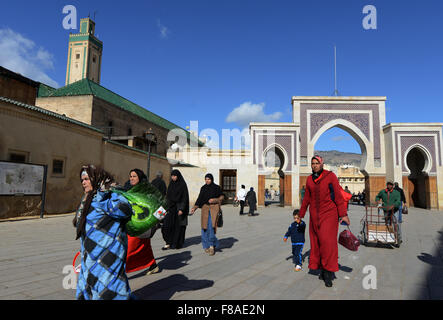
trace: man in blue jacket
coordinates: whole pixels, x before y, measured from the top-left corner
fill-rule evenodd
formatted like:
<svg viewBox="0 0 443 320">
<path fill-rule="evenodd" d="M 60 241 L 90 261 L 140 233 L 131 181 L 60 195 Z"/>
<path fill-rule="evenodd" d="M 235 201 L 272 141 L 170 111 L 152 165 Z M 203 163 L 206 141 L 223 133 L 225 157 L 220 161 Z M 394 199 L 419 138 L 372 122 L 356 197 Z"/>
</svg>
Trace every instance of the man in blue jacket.
<svg viewBox="0 0 443 320">
<path fill-rule="evenodd" d="M 293 261 L 295 266 L 294 271 L 300 271 L 302 268 L 302 251 L 304 246 L 305 240 L 305 233 L 306 225 L 304 221 L 302 221 L 299 215 L 299 209 L 294 209 L 293 214 L 294 222 L 289 226 L 288 230 L 284 236 L 284 242 L 286 242 L 289 236 L 291 237 L 292 247 Z"/>
</svg>

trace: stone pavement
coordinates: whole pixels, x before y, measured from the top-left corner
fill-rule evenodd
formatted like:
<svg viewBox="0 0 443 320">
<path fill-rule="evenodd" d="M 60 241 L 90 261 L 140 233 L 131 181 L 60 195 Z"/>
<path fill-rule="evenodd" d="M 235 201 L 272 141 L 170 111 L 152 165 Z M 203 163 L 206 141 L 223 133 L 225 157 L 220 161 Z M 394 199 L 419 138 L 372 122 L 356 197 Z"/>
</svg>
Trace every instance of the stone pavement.
<svg viewBox="0 0 443 320">
<path fill-rule="evenodd" d="M 214 256 L 206 255 L 202 249 L 200 239 L 200 210 L 190 218 L 184 249 L 162 251 L 163 241 L 159 230 L 152 240 L 153 251 L 162 272 L 147 276 L 143 271 L 129 274 L 131 289 L 141 299 L 236 300 L 291 299 L 443 299 L 443 212 L 414 209 L 404 216 L 403 231 L 403 243 L 400 248 L 367 246 L 361 246 L 356 253 L 339 246 L 339 268 L 332 288 L 326 288 L 316 275 L 308 271 L 309 237 L 306 231 L 306 243 L 303 253 L 306 258 L 303 271 L 293 272 L 291 245 L 282 241 L 283 236 L 292 220 L 291 209 L 274 206 L 259 209 L 259 216 L 238 216 L 238 209 L 226 204 L 223 208 L 225 226 L 216 232 L 221 246 Z M 66 215 L 29 220 L 0 222 L 0 299 L 75 299 L 75 289 L 63 289 L 63 282 L 67 274 L 63 272 L 64 266 L 72 264 L 72 260 L 79 247 L 79 241 L 74 241 L 74 230 L 71 223 L 73 215 Z M 360 221 L 364 213 L 364 207 L 350 205 L 351 231 L 357 235 L 360 229 Z M 364 289 L 363 282 L 367 274 L 362 271 L 367 264 L 376 267 L 376 289 Z M 305 221 L 309 223 L 308 214 Z"/>
</svg>

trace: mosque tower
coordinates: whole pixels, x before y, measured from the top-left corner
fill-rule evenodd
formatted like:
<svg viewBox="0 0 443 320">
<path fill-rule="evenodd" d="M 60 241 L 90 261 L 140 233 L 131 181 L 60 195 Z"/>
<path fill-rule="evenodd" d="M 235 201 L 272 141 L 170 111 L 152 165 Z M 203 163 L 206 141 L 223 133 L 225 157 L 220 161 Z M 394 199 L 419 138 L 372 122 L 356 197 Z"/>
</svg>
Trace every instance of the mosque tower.
<svg viewBox="0 0 443 320">
<path fill-rule="evenodd" d="M 80 19 L 80 32 L 76 34 L 70 34 L 69 38 L 68 55 L 65 85 L 87 78 L 99 84 L 100 84 L 102 55 L 103 43 L 94 35 L 95 29 L 95 22 L 89 18 Z"/>
</svg>

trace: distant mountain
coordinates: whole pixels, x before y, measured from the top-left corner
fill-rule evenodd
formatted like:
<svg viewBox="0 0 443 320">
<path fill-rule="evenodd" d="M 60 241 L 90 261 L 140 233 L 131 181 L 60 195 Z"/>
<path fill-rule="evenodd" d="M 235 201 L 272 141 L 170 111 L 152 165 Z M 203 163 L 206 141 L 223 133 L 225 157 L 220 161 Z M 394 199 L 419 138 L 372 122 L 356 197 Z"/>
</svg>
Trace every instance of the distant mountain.
<svg viewBox="0 0 443 320">
<path fill-rule="evenodd" d="M 324 163 L 331 166 L 338 166 L 347 164 L 349 165 L 353 165 L 359 167 L 361 163 L 362 156 L 361 154 L 342 152 L 335 150 L 331 150 L 333 151 L 315 151 L 314 153 L 319 155 L 324 159 Z"/>
</svg>

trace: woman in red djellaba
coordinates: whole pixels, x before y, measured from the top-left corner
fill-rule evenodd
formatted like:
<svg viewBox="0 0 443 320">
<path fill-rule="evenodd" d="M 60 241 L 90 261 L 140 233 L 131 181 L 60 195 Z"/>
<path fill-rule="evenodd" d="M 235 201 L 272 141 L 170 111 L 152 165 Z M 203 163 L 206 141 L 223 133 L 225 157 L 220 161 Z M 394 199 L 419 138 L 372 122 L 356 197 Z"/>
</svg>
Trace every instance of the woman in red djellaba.
<svg viewBox="0 0 443 320">
<path fill-rule="evenodd" d="M 300 218 L 304 217 L 309 206 L 310 217 L 309 226 L 310 244 L 311 248 L 309 262 L 309 269 L 314 270 L 320 269 L 320 279 L 324 280 L 326 286 L 331 288 L 334 272 L 338 272 L 338 243 L 337 239 L 339 223 L 343 221 L 349 225 L 350 223 L 347 213 L 347 204 L 342 195 L 340 186 L 337 177 L 333 172 L 323 169 L 323 160 L 320 156 L 316 155 L 311 160 L 312 175 L 308 177 L 306 184 L 306 189 L 302 204 L 300 211 Z"/>
<path fill-rule="evenodd" d="M 143 238 L 133 237 L 128 235 L 128 246 L 126 266 L 126 272 L 129 273 L 141 270 L 146 269 L 146 274 L 148 275 L 159 272 L 159 268 L 154 257 L 151 245 L 150 238 Z M 134 169 L 130 171 L 129 178 L 125 185 L 125 191 L 130 189 L 139 183 L 147 181 L 147 178 L 143 171 L 139 169 Z"/>
</svg>

